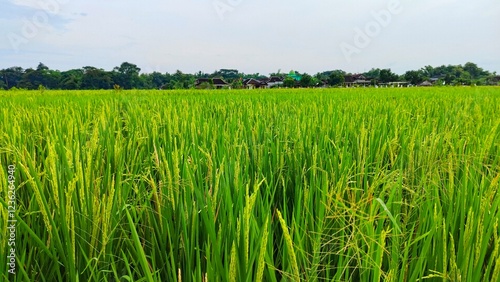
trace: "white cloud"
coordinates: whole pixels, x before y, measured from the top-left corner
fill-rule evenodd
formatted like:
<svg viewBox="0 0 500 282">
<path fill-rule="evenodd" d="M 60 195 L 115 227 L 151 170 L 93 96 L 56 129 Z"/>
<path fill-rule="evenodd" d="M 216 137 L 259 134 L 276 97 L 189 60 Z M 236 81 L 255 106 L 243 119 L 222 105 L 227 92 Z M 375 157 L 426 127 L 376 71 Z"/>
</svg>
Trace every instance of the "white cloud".
<svg viewBox="0 0 500 282">
<path fill-rule="evenodd" d="M 36 0 L 9 0 L 12 4 L 21 6 L 28 7 L 34 9 L 39 9 L 39 5 Z"/>
</svg>

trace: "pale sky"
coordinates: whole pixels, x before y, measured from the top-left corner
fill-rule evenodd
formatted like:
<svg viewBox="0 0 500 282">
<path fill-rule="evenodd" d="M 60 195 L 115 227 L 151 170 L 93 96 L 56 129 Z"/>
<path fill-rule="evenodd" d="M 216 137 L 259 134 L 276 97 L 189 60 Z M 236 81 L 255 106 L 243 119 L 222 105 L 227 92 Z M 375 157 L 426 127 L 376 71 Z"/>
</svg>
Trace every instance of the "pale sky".
<svg viewBox="0 0 500 282">
<path fill-rule="evenodd" d="M 35 68 L 40 61 L 52 69 L 64 70 L 92 66 L 109 70 L 125 61 L 136 64 L 145 72 L 174 72 L 178 69 L 186 73 L 211 72 L 223 68 L 237 69 L 241 72 L 268 74 L 272 72 L 295 70 L 312 74 L 326 70 L 341 69 L 350 72 L 363 72 L 375 68 L 389 68 L 399 74 L 429 65 L 435 66 L 473 62 L 486 70 L 500 72 L 500 0 L 412 0 L 361 0 L 357 1 L 323 0 L 312 1 L 296 0 L 157 0 L 134 1 L 127 0 L 0 0 L 0 69 L 15 66 Z"/>
</svg>

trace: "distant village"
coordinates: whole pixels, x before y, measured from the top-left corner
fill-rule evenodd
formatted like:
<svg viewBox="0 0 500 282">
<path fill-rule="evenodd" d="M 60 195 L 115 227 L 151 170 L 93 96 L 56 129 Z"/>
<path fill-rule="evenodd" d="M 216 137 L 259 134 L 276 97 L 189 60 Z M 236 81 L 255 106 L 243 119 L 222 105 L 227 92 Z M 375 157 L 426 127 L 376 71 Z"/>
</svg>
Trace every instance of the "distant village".
<svg viewBox="0 0 500 282">
<path fill-rule="evenodd" d="M 418 71 L 411 71 L 401 76 L 396 75 L 389 70 L 372 70 L 372 77 L 367 74 L 347 74 L 341 71 L 335 71 L 319 73 L 314 76 L 306 74 L 301 74 L 295 71 L 291 71 L 287 74 L 275 74 L 268 77 L 264 76 L 260 76 L 249 78 L 244 78 L 235 70 L 223 69 L 215 73 L 220 75 L 211 77 L 197 78 L 195 82 L 194 87 L 198 89 L 227 89 L 236 88 L 253 89 L 276 88 L 306 88 L 314 87 L 318 88 L 339 87 L 349 88 L 358 87 L 372 87 L 376 88 L 399 87 L 420 87 L 470 85 L 496 85 L 500 84 L 500 77 L 494 73 L 480 79 L 475 79 L 468 73 L 453 75 L 443 73 L 434 75 L 430 77 L 424 75 L 422 70 Z M 382 75 L 383 71 L 386 75 Z"/>
<path fill-rule="evenodd" d="M 347 88 L 356 87 L 415 87 L 428 87 L 436 85 L 439 82 L 440 78 L 431 78 L 430 80 L 426 80 L 418 84 L 414 85 L 407 81 L 394 81 L 385 83 L 381 82 L 376 82 L 368 78 L 362 74 L 344 75 L 344 81 L 335 85 L 331 85 L 328 80 L 321 80 L 313 85 L 308 85 L 308 87 L 316 87 L 320 88 L 335 87 L 343 87 Z M 253 78 L 241 79 L 241 87 L 236 88 L 254 89 L 275 88 L 287 87 L 288 88 L 299 88 L 304 86 L 301 83 L 301 76 L 296 75 L 284 77 L 274 76 L 261 78 L 257 79 Z M 198 78 L 195 83 L 195 88 L 200 89 L 210 89 L 208 88 L 218 89 L 233 88 L 235 84 L 227 82 L 221 77 L 217 78 Z M 292 84 L 285 84 L 286 77 L 294 79 Z M 442 83 L 438 85 L 443 85 Z"/>
<path fill-rule="evenodd" d="M 463 65 L 451 65 L 435 67 L 427 66 L 417 70 L 411 70 L 399 75 L 388 69 L 372 69 L 363 73 L 354 74 L 339 70 L 326 71 L 314 74 L 302 73 L 293 70 L 287 73 L 278 72 L 267 75 L 242 73 L 235 69 L 221 69 L 210 74 L 201 71 L 193 74 L 183 72 L 179 70 L 173 73 L 163 73 L 159 72 L 145 73 L 135 64 L 125 62 L 110 71 L 90 66 L 64 71 L 54 70 L 40 62 L 36 68 L 12 67 L 0 70 L 0 89 L 8 90 L 25 89 L 29 90 L 44 89 L 79 90 L 120 89 L 159 89 L 163 90 L 176 89 L 251 89 L 274 88 L 316 88 L 339 87 L 351 88 L 356 87 L 373 87 L 377 88 L 394 87 L 467 86 L 500 85 L 500 76 L 495 72 L 489 72 L 470 62 Z"/>
</svg>

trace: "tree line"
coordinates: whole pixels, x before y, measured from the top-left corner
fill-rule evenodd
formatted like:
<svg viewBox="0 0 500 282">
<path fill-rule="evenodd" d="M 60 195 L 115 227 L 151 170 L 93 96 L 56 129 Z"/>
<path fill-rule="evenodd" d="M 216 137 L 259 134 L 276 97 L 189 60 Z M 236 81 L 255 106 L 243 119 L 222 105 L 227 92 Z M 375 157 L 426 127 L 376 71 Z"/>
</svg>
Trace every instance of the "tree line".
<svg viewBox="0 0 500 282">
<path fill-rule="evenodd" d="M 204 78 L 222 78 L 233 88 L 243 88 L 242 81 L 247 78 L 264 79 L 269 76 L 258 74 L 244 74 L 237 70 L 221 69 L 210 74 L 201 72 L 190 74 L 178 70 L 173 74 L 156 72 L 148 73 L 141 73 L 141 69 L 135 64 L 125 62 L 110 71 L 90 66 L 64 71 L 52 70 L 41 62 L 36 68 L 24 69 L 20 67 L 12 67 L 0 70 L 0 89 L 58 89 L 65 90 L 130 89 L 186 89 L 193 88 L 197 79 Z M 436 85 L 499 85 L 500 77 L 495 72 L 491 73 L 479 67 L 473 63 L 469 62 L 464 65 L 452 65 L 435 67 L 429 66 L 416 70 L 410 70 L 401 75 L 395 74 L 389 69 L 373 69 L 362 74 L 371 81 L 372 85 L 397 81 L 406 81 L 414 85 L 430 80 L 434 81 Z M 272 73 L 268 75 L 283 78 L 283 87 L 307 87 L 330 86 L 340 86 L 353 74 L 340 70 L 331 70 L 312 75 L 293 71 L 289 73 Z M 294 76 L 300 76 L 300 80 L 298 81 Z"/>
</svg>

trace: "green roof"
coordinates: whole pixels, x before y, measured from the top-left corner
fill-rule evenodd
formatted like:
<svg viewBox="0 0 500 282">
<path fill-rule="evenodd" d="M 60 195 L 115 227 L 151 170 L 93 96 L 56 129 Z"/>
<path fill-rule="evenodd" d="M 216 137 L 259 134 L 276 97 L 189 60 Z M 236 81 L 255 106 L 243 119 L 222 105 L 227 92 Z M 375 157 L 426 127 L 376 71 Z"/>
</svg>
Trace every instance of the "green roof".
<svg viewBox="0 0 500 282">
<path fill-rule="evenodd" d="M 302 76 L 297 74 L 296 72 L 292 70 L 288 75 L 288 77 L 290 77 L 297 81 L 300 81 L 302 77 Z"/>
</svg>

